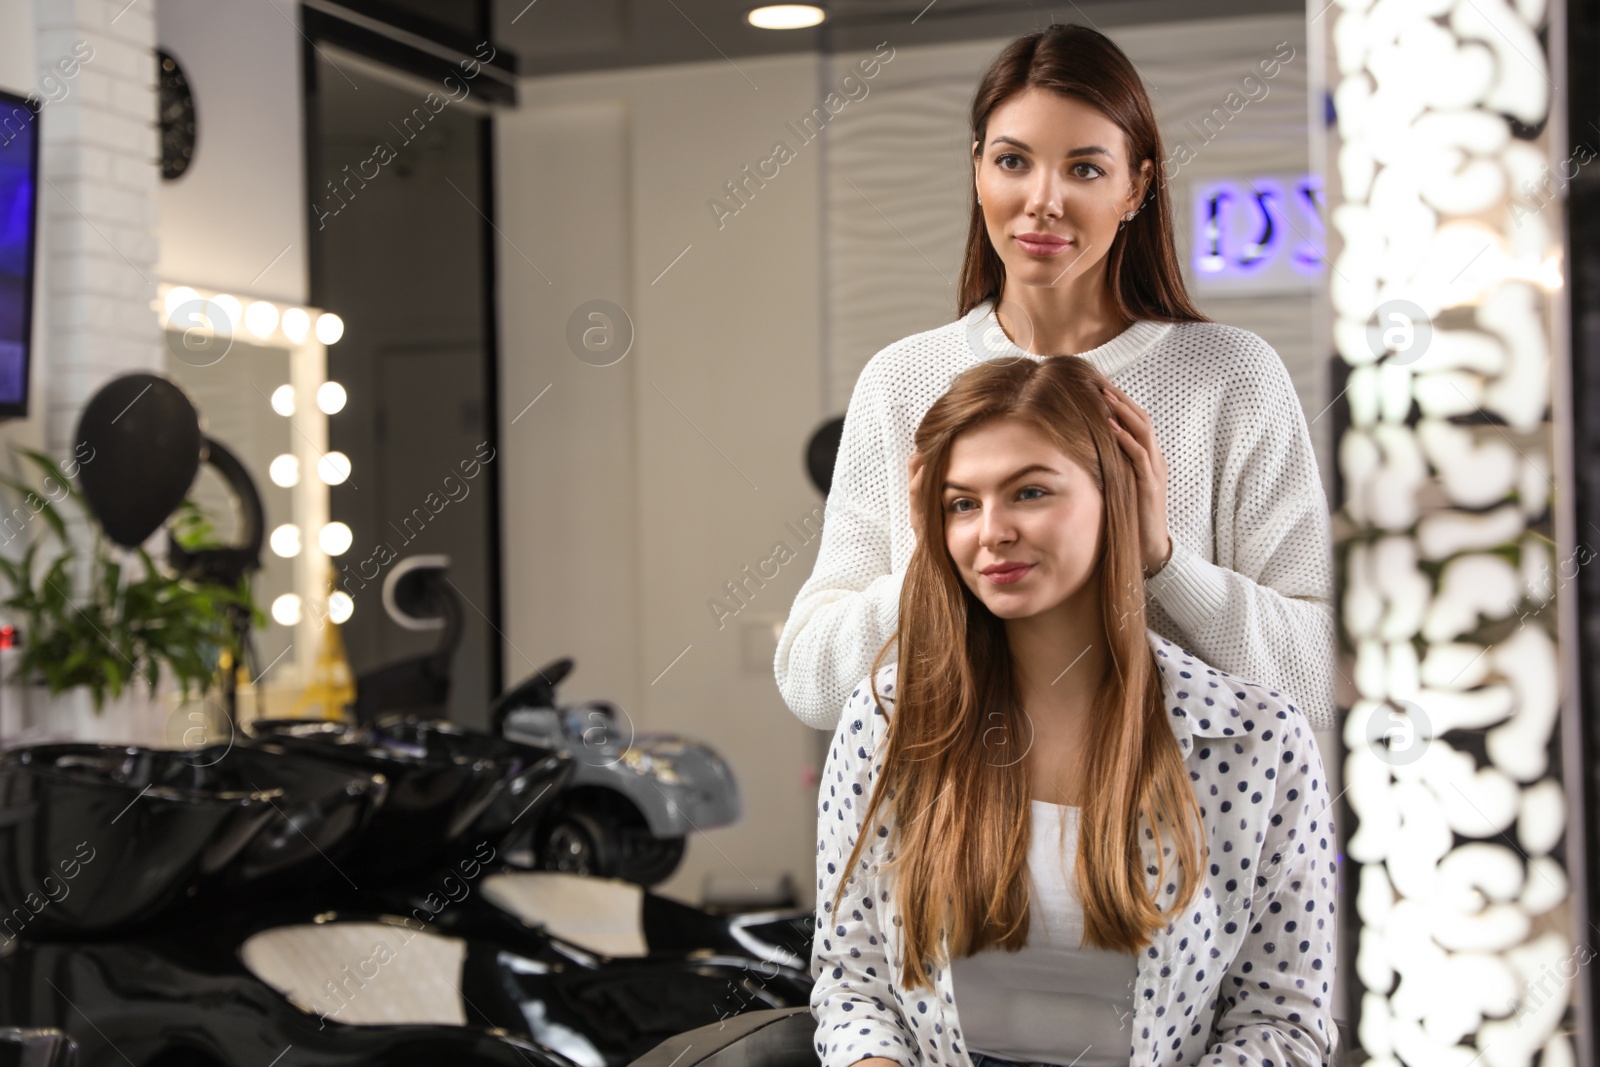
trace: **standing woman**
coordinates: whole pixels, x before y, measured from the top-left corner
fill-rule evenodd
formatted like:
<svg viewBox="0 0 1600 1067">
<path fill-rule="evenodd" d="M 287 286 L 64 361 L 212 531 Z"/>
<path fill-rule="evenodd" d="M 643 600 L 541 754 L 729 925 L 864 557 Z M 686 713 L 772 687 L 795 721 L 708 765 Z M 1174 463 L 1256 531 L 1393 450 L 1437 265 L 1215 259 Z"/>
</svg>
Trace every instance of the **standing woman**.
<svg viewBox="0 0 1600 1067">
<path fill-rule="evenodd" d="M 1334 725 L 1334 657 L 1329 516 L 1304 414 L 1285 367 L 1271 346 L 1251 332 L 1207 321 L 1188 300 L 1179 270 L 1159 131 L 1136 69 L 1110 39 L 1085 27 L 1055 24 L 1010 42 L 981 79 L 971 110 L 975 194 L 954 322 L 889 344 L 869 361 L 856 382 L 845 418 L 816 566 L 792 606 L 775 655 L 776 682 L 789 708 L 808 725 L 829 731 L 881 645 L 895 632 L 902 581 L 916 541 L 913 434 L 924 414 L 961 370 L 987 359 L 1078 354 L 1103 376 L 1116 437 L 1138 472 L 1141 550 L 1151 629 L 1214 666 L 1295 693 L 1314 727 Z M 1061 649 L 1063 671 L 1082 650 Z"/>
</svg>

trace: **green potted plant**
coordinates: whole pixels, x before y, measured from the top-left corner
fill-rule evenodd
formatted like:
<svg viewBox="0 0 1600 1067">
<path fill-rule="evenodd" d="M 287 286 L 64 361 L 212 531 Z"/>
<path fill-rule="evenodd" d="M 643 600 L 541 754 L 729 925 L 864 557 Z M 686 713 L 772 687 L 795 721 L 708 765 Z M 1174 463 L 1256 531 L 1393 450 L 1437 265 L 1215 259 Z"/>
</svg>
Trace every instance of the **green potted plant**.
<svg viewBox="0 0 1600 1067">
<path fill-rule="evenodd" d="M 32 449 L 13 448 L 41 473 L 49 496 L 16 479 L 0 476 L 0 484 L 22 495 L 24 508 L 11 509 L 11 517 L 25 516 L 26 545 L 19 555 L 0 553 L 0 578 L 9 594 L 0 606 L 19 633 L 19 651 L 10 682 L 30 697 L 34 734 L 157 745 L 167 744 L 167 720 L 181 703 L 201 698 L 217 683 L 219 663 L 239 662 L 230 612 L 244 611 L 259 620 L 246 578 L 236 590 L 200 584 L 164 573 L 143 547 L 130 551 L 109 543 L 75 485 L 49 456 Z M 192 502 L 186 501 L 179 518 L 180 535 L 191 548 L 211 535 L 209 525 Z M 90 536 L 73 536 L 59 506 L 69 501 L 82 516 Z"/>
</svg>

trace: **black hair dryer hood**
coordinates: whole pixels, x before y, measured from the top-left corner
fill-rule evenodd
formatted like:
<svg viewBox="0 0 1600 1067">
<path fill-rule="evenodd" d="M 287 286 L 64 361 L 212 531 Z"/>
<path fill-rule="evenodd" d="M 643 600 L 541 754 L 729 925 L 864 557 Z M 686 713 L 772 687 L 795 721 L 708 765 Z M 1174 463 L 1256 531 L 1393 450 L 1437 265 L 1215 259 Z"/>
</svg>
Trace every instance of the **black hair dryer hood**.
<svg viewBox="0 0 1600 1067">
<path fill-rule="evenodd" d="M 90 399 L 79 419 L 75 440 L 91 446 L 93 459 L 80 467 L 78 478 L 90 509 L 113 542 L 131 549 L 142 544 L 182 502 L 198 472 L 202 455 L 202 436 L 197 411 L 183 390 L 166 378 L 146 373 L 133 373 L 110 380 Z"/>
<path fill-rule="evenodd" d="M 842 438 L 844 416 L 839 416 L 828 420 L 821 424 L 808 441 L 806 448 L 806 467 L 813 484 L 825 497 L 830 493 L 832 478 Z"/>
</svg>

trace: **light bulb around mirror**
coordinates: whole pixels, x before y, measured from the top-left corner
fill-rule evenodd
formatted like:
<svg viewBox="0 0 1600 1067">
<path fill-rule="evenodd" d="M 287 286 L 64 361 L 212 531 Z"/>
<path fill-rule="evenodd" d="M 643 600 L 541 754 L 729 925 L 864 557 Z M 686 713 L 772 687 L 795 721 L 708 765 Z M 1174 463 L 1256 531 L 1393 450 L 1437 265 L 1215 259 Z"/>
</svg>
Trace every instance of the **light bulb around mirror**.
<svg viewBox="0 0 1600 1067">
<path fill-rule="evenodd" d="M 237 333 L 243 318 L 243 310 L 240 300 L 228 294 L 220 294 L 212 298 L 210 303 L 220 308 L 227 316 L 226 331 L 230 336 Z M 213 323 L 213 328 L 218 329 L 220 324 Z"/>
<path fill-rule="evenodd" d="M 330 451 L 318 461 L 317 468 L 319 478 L 326 484 L 330 486 L 342 484 L 349 476 L 351 472 L 351 462 L 344 453 L 337 451 Z"/>
<path fill-rule="evenodd" d="M 319 544 L 323 552 L 330 556 L 338 556 L 347 551 L 353 542 L 353 533 L 348 525 L 339 521 L 333 521 L 324 525 L 319 533 Z"/>
<path fill-rule="evenodd" d="M 317 319 L 315 333 L 318 340 L 325 345 L 331 345 L 336 343 L 342 338 L 344 331 L 344 325 L 342 319 L 335 313 L 321 313 Z"/>
<path fill-rule="evenodd" d="M 300 528 L 294 524 L 282 524 L 275 528 L 270 535 L 269 543 L 273 552 L 280 557 L 287 558 L 292 558 L 299 555 L 302 548 Z"/>
<path fill-rule="evenodd" d="M 276 598 L 272 603 L 271 612 L 273 619 L 280 624 L 286 626 L 292 626 L 298 624 L 301 618 L 301 601 L 299 596 L 292 593 L 285 593 Z"/>
<path fill-rule="evenodd" d="M 298 483 L 300 476 L 298 458 L 291 454 L 285 453 L 276 457 L 269 466 L 269 477 L 274 484 L 286 488 L 293 487 Z"/>
<path fill-rule="evenodd" d="M 177 308 L 190 301 L 194 301 L 199 299 L 198 293 L 193 289 L 186 286 L 177 286 L 167 291 L 164 300 L 164 305 L 167 318 L 171 317 Z"/>
<path fill-rule="evenodd" d="M 342 624 L 349 620 L 353 613 L 354 604 L 353 599 L 349 594 L 341 591 L 336 591 L 329 596 L 328 603 L 329 616 L 334 623 Z"/>
<path fill-rule="evenodd" d="M 279 312 L 274 304 L 264 301 L 254 301 L 246 308 L 244 316 L 245 325 L 251 334 L 263 340 L 268 338 L 276 328 L 279 320 Z"/>
<path fill-rule="evenodd" d="M 276 388 L 271 396 L 271 404 L 276 413 L 286 417 L 292 416 L 296 409 L 294 389 L 291 385 L 286 383 Z"/>
<path fill-rule="evenodd" d="M 297 307 L 292 307 L 283 312 L 281 323 L 281 328 L 286 337 L 293 343 L 298 345 L 304 342 L 310 327 L 310 318 L 306 311 Z"/>
<path fill-rule="evenodd" d="M 335 414 L 343 409 L 347 401 L 347 393 L 343 386 L 337 381 L 327 381 L 318 387 L 317 396 L 318 408 L 324 413 L 330 415 Z"/>
</svg>

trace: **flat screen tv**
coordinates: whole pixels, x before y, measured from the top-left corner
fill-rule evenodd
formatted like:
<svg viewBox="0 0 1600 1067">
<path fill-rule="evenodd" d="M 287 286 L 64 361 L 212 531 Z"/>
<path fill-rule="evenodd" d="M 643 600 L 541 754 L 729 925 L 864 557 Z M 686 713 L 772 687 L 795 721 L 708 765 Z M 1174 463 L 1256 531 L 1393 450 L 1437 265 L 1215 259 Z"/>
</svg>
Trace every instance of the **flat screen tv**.
<svg viewBox="0 0 1600 1067">
<path fill-rule="evenodd" d="M 27 413 L 38 200 L 39 115 L 24 98 L 0 90 L 0 418 L 25 417 Z"/>
</svg>

